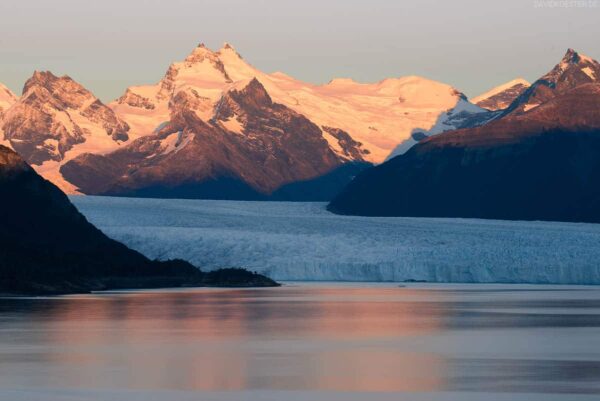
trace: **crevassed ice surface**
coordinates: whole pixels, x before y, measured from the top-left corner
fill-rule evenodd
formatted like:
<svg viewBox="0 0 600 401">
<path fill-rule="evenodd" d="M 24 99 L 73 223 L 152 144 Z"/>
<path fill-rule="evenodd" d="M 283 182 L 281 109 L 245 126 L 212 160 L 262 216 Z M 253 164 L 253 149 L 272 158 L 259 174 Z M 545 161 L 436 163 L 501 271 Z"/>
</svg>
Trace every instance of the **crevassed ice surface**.
<svg viewBox="0 0 600 401">
<path fill-rule="evenodd" d="M 205 269 L 236 266 L 264 273 L 278 280 L 390 281 L 423 280 L 431 282 L 471 282 L 600 284 L 600 225 L 550 222 L 522 222 L 464 219 L 386 218 L 338 216 L 327 212 L 323 203 L 252 202 L 94 197 L 76 197 L 70 198 L 85 216 L 108 235 L 151 257 L 160 259 L 183 258 Z"/>
</svg>

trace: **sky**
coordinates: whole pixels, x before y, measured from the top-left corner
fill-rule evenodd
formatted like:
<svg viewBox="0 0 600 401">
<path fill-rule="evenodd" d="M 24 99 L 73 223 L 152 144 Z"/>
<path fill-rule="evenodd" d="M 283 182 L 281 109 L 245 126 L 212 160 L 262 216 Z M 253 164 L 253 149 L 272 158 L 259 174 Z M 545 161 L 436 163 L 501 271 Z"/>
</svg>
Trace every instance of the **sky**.
<svg viewBox="0 0 600 401">
<path fill-rule="evenodd" d="M 200 41 L 216 50 L 225 42 L 230 42 L 247 61 L 266 72 L 281 71 L 308 82 L 325 83 L 336 77 L 346 77 L 365 82 L 373 82 L 389 77 L 417 75 L 449 83 L 472 98 L 492 87 L 517 77 L 535 80 L 557 63 L 569 47 L 595 58 L 600 58 L 600 0 L 504 0 L 500 1 L 466 0 L 292 0 L 97 0 L 2 0 L 0 4 L 0 81 L 19 94 L 26 79 L 36 70 L 49 70 L 58 75 L 67 74 L 91 90 L 105 102 L 121 95 L 128 86 L 158 82 L 171 62 L 183 59 Z"/>
</svg>

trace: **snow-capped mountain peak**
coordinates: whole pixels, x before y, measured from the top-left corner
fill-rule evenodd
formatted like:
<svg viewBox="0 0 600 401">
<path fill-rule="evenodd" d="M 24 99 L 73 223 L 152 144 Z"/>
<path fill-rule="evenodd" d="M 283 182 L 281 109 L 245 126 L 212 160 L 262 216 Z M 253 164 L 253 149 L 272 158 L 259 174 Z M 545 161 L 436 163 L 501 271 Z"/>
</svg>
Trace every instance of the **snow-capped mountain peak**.
<svg viewBox="0 0 600 401">
<path fill-rule="evenodd" d="M 282 104 L 305 116 L 319 126 L 334 127 L 344 131 L 369 151 L 367 159 L 372 162 L 382 162 L 398 144 L 410 136 L 415 128 L 427 130 L 433 127 L 441 115 L 454 108 L 463 96 L 451 86 L 416 76 L 386 79 L 375 83 L 359 83 L 350 78 L 334 79 L 326 85 L 316 85 L 303 82 L 281 73 L 271 74 L 262 72 L 243 59 L 231 44 L 226 43 L 217 51 L 213 51 L 204 46 L 199 46 L 182 62 L 173 63 L 163 79 L 156 85 L 129 88 L 111 107 L 130 124 L 132 138 L 154 133 L 155 128 L 170 118 L 169 99 L 182 91 L 197 96 L 199 107 L 195 114 L 207 122 L 211 117 L 209 104 L 217 104 L 226 90 L 237 87 L 238 82 L 247 83 L 256 77 L 274 102 Z"/>
<path fill-rule="evenodd" d="M 202 43 L 201 43 L 186 57 L 184 61 L 191 64 L 196 63 L 200 63 L 207 59 L 213 62 L 218 62 L 217 54 L 208 48 Z"/>
<path fill-rule="evenodd" d="M 560 65 L 578 64 L 581 62 L 585 63 L 594 61 L 593 59 L 583 54 L 581 54 L 575 50 L 571 48 L 568 48 L 562 60 L 561 61 Z"/>
<path fill-rule="evenodd" d="M 568 49 L 566 53 L 559 63 L 555 65 L 553 69 L 536 81 L 525 91 L 518 97 L 513 102 L 506 110 L 503 115 L 511 113 L 524 113 L 552 99 L 558 95 L 585 84 L 598 82 L 600 75 L 600 64 L 595 60 L 572 49 Z"/>
<path fill-rule="evenodd" d="M 222 47 L 222 48 L 216 53 L 221 54 L 229 52 L 235 54 L 238 58 L 242 58 L 242 57 L 237 51 L 230 43 L 226 42 L 225 42 Z"/>
<path fill-rule="evenodd" d="M 568 48 L 561 62 L 564 63 L 575 63 L 575 64 L 579 62 L 581 58 L 578 52 L 571 48 Z M 583 56 L 586 57 L 588 56 Z"/>
<path fill-rule="evenodd" d="M 557 84 L 561 79 L 565 81 L 569 78 L 574 82 L 569 83 L 572 85 L 581 83 L 580 80 L 587 80 L 591 82 L 597 81 L 600 76 L 597 72 L 600 68 L 600 64 L 595 60 L 576 51 L 570 48 L 559 63 L 548 73 L 541 78 L 541 79 L 553 84 Z M 582 72 L 583 74 L 576 77 L 567 77 L 564 75 L 576 72 Z"/>
<path fill-rule="evenodd" d="M 72 190 L 57 174 L 58 165 L 83 152 L 94 152 L 98 153 L 110 151 L 129 139 L 128 132 L 129 126 L 115 115 L 113 111 L 102 103 L 99 99 L 81 85 L 68 76 L 59 77 L 48 71 L 35 71 L 29 80 L 25 83 L 22 96 L 5 112 L 2 122 L 2 129 L 5 141 L 25 159 L 42 173 L 53 170 L 44 176 L 65 190 Z"/>
<path fill-rule="evenodd" d="M 522 78 L 517 78 L 493 88 L 474 98 L 471 101 L 481 107 L 493 111 L 507 108 L 510 104 L 528 88 L 532 85 L 529 82 Z"/>
</svg>

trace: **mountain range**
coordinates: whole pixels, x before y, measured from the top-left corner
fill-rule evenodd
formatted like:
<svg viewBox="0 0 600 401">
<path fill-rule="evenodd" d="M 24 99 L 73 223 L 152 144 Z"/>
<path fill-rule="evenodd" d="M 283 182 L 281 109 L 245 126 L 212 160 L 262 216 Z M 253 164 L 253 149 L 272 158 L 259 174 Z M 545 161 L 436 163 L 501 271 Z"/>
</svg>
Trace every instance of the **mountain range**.
<svg viewBox="0 0 600 401">
<path fill-rule="evenodd" d="M 385 216 L 469 217 L 520 220 L 546 220 L 600 222 L 600 192 L 597 184 L 600 180 L 600 64 L 596 61 L 569 49 L 563 58 L 553 69 L 517 95 L 511 103 L 489 122 L 481 126 L 456 130 L 425 139 L 404 154 L 358 175 L 329 205 L 329 209 L 337 213 Z M 507 89 L 514 93 L 514 84 Z"/>
<path fill-rule="evenodd" d="M 128 88 L 120 98 L 106 105 L 71 77 L 36 71 L 26 82 L 20 97 L 0 84 L 0 279 L 0 293 L 52 294 L 121 288 L 200 285 L 267 286 L 277 285 L 268 278 L 236 268 L 206 273 L 184 261 L 153 261 L 104 235 L 81 215 L 63 192 L 123 196 L 267 200 L 332 200 L 327 209 L 340 214 L 380 216 L 458 217 L 521 220 L 546 220 L 600 223 L 600 72 L 600 63 L 569 48 L 557 66 L 531 84 L 519 78 L 488 91 L 470 102 L 462 93 L 447 85 L 417 77 L 387 79 L 371 85 L 338 78 L 325 85 L 307 84 L 280 73 L 266 74 L 247 63 L 229 44 L 215 52 L 200 44 L 184 61 L 173 63 L 158 84 Z"/>
<path fill-rule="evenodd" d="M 516 149 L 520 140 L 529 143 L 547 132 L 589 133 L 595 129 L 593 112 L 581 115 L 586 104 L 568 114 L 565 98 L 574 103 L 576 95 L 593 105 L 594 89 L 579 89 L 584 85 L 597 83 L 600 72 L 598 62 L 571 49 L 553 69 L 531 84 L 520 78 L 501 85 L 471 100 L 449 85 L 414 76 L 388 79 L 368 84 L 337 78 L 322 86 L 306 83 L 279 72 L 265 73 L 251 65 L 228 43 L 216 52 L 200 44 L 182 61 L 172 63 L 157 84 L 128 87 L 122 96 L 106 105 L 71 77 L 36 71 L 26 82 L 20 97 L 0 85 L 0 142 L 19 153 L 37 172 L 67 193 L 122 196 L 262 200 L 321 201 L 336 198 L 330 209 L 345 213 L 387 214 L 428 213 L 418 191 L 405 192 L 405 187 L 428 185 L 443 188 L 438 181 L 452 170 L 442 165 L 446 157 L 430 158 L 436 175 L 429 178 L 421 171 L 404 185 L 397 185 L 413 175 L 397 168 L 391 174 L 388 165 L 408 165 L 424 167 L 417 161 L 444 148 L 444 152 L 464 147 L 471 155 L 473 147 L 495 150 L 509 142 Z M 405 210 L 392 205 L 401 193 L 422 206 Z M 389 205 L 373 208 L 379 195 L 382 190 Z M 478 153 L 477 160 L 491 160 L 491 155 Z M 464 159 L 456 174 L 464 172 L 468 163 Z M 469 185 L 470 190 L 483 191 L 476 185 Z M 379 181 L 383 188 L 370 190 Z M 480 214 L 461 210 L 461 215 Z M 467 179 L 452 176 L 460 183 Z M 547 114 L 550 106 L 556 115 Z"/>
<path fill-rule="evenodd" d="M 201 44 L 182 61 L 171 64 L 157 84 L 127 88 L 121 97 L 105 105 L 88 90 L 67 76 L 58 77 L 49 72 L 37 72 L 25 83 L 22 95 L 18 97 L 5 90 L 0 100 L 3 116 L 0 122 L 0 138 L 4 144 L 15 150 L 42 175 L 68 193 L 171 197 L 245 199 L 328 200 L 358 173 L 371 165 L 384 162 L 400 145 L 404 150 L 425 137 L 461 127 L 482 124 L 495 114 L 472 103 L 452 86 L 415 76 L 387 79 L 373 84 L 358 83 L 350 79 L 335 79 L 324 85 L 308 84 L 281 73 L 264 73 L 245 61 L 230 44 L 226 44 L 216 52 Z"/>
</svg>

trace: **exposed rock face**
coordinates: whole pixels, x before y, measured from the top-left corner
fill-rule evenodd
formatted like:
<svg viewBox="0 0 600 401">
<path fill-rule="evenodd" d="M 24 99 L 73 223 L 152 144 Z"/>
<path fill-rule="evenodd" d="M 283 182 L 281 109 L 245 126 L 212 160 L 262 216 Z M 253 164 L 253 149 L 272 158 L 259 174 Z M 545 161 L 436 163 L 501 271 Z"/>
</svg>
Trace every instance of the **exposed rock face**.
<svg viewBox="0 0 600 401">
<path fill-rule="evenodd" d="M 172 64 L 158 85 L 129 88 L 111 107 L 132 126 L 131 136 L 139 139 L 112 154 L 108 151 L 102 155 L 83 155 L 62 168 L 60 174 L 85 193 L 124 194 L 139 196 L 167 196 L 230 199 L 278 199 L 295 200 L 295 194 L 304 200 L 327 200 L 357 172 L 368 166 L 369 150 L 348 132 L 333 126 L 321 129 L 304 115 L 273 100 L 264 83 L 270 86 L 279 98 L 289 99 L 273 82 L 272 77 L 253 68 L 228 44 L 216 53 L 200 45 L 182 62 Z M 172 171 L 184 158 L 188 165 L 181 165 L 177 174 Z"/>
<path fill-rule="evenodd" d="M 8 109 L 2 125 L 7 143 L 26 157 L 40 173 L 64 189 L 73 192 L 101 193 L 166 196 L 187 187 L 185 197 L 214 197 L 220 190 L 227 194 L 218 198 L 254 198 L 274 195 L 284 186 L 318 179 L 336 171 L 345 164 L 379 163 L 391 157 L 403 154 L 414 145 L 434 135 L 457 129 L 480 126 L 512 114 L 524 113 L 581 84 L 596 82 L 600 71 L 596 61 L 570 50 L 556 67 L 526 90 L 522 91 L 526 83 L 512 85 L 486 99 L 488 110 L 473 104 L 461 93 L 450 86 L 418 77 L 388 79 L 372 84 L 359 83 L 349 79 L 335 79 L 325 85 L 306 84 L 282 73 L 266 74 L 250 65 L 228 44 L 217 52 L 200 45 L 182 61 L 171 64 L 163 78 L 155 85 L 131 87 L 107 108 L 82 87 L 66 77 L 58 78 L 48 73 L 36 73 L 25 86 L 24 96 Z M 302 117 L 311 124 L 274 120 L 289 117 L 289 113 L 279 113 L 279 105 Z M 180 163 L 171 153 L 177 150 L 178 158 L 185 154 L 189 165 L 181 165 L 176 175 L 171 170 Z M 217 137 L 225 143 L 210 150 L 221 150 L 208 158 L 205 154 Z M 256 78 L 263 90 L 254 91 L 246 86 Z M 243 102 L 234 97 L 248 89 Z M 329 150 L 325 158 L 322 147 L 324 141 Z M 276 171 L 274 166 L 291 170 L 284 172 Z M 519 93 L 508 108 L 505 104 Z M 291 152 L 292 142 L 298 149 Z M 319 129 L 319 141 L 314 126 Z M 276 134 L 283 129 L 286 135 Z M 212 189 L 206 190 L 209 181 Z"/>
<path fill-rule="evenodd" d="M 561 62 L 554 67 L 551 71 L 536 81 L 513 102 L 507 109 L 504 114 L 514 113 L 518 114 L 523 113 L 536 107 L 548 101 L 557 96 L 583 84 L 600 82 L 600 65 L 597 61 L 578 53 L 572 49 L 568 49 Z"/>
<path fill-rule="evenodd" d="M 155 105 L 150 101 L 150 99 L 142 96 L 133 92 L 129 89 L 127 89 L 124 95 L 120 97 L 117 101 L 120 104 L 126 104 L 132 107 L 138 108 L 142 108 L 147 110 L 151 110 L 155 109 Z"/>
<path fill-rule="evenodd" d="M 349 159 L 355 161 L 364 162 L 366 157 L 370 152 L 366 149 L 362 149 L 362 143 L 354 140 L 347 132 L 340 129 L 331 127 L 323 126 L 323 130 L 337 140 L 337 143 L 340 149 L 340 153 L 341 153 Z"/>
<path fill-rule="evenodd" d="M 361 174 L 329 205 L 331 211 L 347 214 L 398 216 L 460 217 L 600 222 L 600 190 L 596 183 L 600 181 L 600 84 L 585 84 L 555 96 L 527 113 L 515 113 L 480 127 L 455 131 L 424 140 L 406 154 Z"/>
<path fill-rule="evenodd" d="M 212 109 L 225 92 L 257 77 L 275 103 L 282 104 L 303 115 L 320 127 L 334 127 L 348 134 L 355 142 L 360 143 L 364 152 L 352 153 L 369 162 L 382 162 L 396 146 L 407 138 L 416 127 L 427 131 L 433 127 L 443 114 L 456 108 L 459 102 L 468 102 L 462 94 L 450 86 L 418 77 L 394 78 L 371 84 L 358 83 L 349 79 L 336 79 L 325 85 L 314 85 L 302 82 L 282 73 L 267 74 L 247 63 L 229 44 L 217 51 L 212 51 L 203 45 L 198 46 L 184 61 L 173 63 L 161 81 L 155 85 L 132 87 L 119 99 L 111 105 L 118 115 L 130 124 L 133 137 L 151 134 L 156 128 L 170 119 L 168 104 L 182 92 L 190 94 L 194 91 L 203 101 L 203 106 L 195 111 L 205 122 L 212 118 Z M 349 161 L 361 162 L 360 158 L 350 160 L 338 141 L 326 136 L 333 151 Z M 447 120 L 447 125 L 439 126 L 440 130 L 455 129 Z"/>
<path fill-rule="evenodd" d="M 482 126 L 448 132 L 433 138 L 426 138 L 404 155 L 395 158 L 358 176 L 329 206 L 330 210 L 341 213 L 371 215 L 466 217 L 579 221 L 600 221 L 600 199 L 594 183 L 600 178 L 600 84 L 597 80 L 599 69 L 598 62 L 569 49 L 561 62 L 513 101 L 505 110 L 496 112 L 493 120 Z"/>
<path fill-rule="evenodd" d="M 58 188 L 42 178 L 14 152 L 0 145 L 0 197 L 2 204 L 0 211 L 0 293 L 64 293 L 117 288 L 160 287 L 190 285 L 277 285 L 272 281 L 262 276 L 239 270 L 227 270 L 211 273 L 203 273 L 189 263 L 177 260 L 164 262 L 149 261 L 146 257 L 107 237 L 85 219 Z"/>
<path fill-rule="evenodd" d="M 69 193 L 79 193 L 77 186 L 62 175 L 60 171 L 67 171 L 83 187 L 104 187 L 104 177 L 117 170 L 111 166 L 97 178 L 90 171 L 73 172 L 72 166 L 61 170 L 63 165 L 85 153 L 102 157 L 144 138 L 145 147 L 156 140 L 157 133 L 182 121 L 179 110 L 186 109 L 190 121 L 240 136 L 234 141 L 240 143 L 244 130 L 255 130 L 242 147 L 252 148 L 257 125 L 233 109 L 227 111 L 228 92 L 240 91 L 256 77 L 271 101 L 303 116 L 313 124 L 309 130 L 310 141 L 314 140 L 314 126 L 320 127 L 320 135 L 337 160 L 333 165 L 328 159 L 319 169 L 315 167 L 322 156 L 320 145 L 317 154 L 311 154 L 314 143 L 299 146 L 300 151 L 287 162 L 290 173 L 273 173 L 274 178 L 259 187 L 250 181 L 264 173 L 249 171 L 264 169 L 261 164 L 245 165 L 246 172 L 240 182 L 237 173 L 227 179 L 258 196 L 276 193 L 275 181 L 286 187 L 294 182 L 287 179 L 300 178 L 299 184 L 310 181 L 327 182 L 334 172 L 345 172 L 336 176 L 335 182 L 369 163 L 383 161 L 397 145 L 407 139 L 413 144 L 411 135 L 418 129 L 432 134 L 463 126 L 465 114 L 485 114 L 483 110 L 469 103 L 465 96 L 450 86 L 416 76 L 388 79 L 372 84 L 359 83 L 348 79 L 336 79 L 325 85 L 307 84 L 281 73 L 267 74 L 250 65 L 228 43 L 216 52 L 201 44 L 182 61 L 171 64 L 164 76 L 157 84 L 131 87 L 107 108 L 85 89 L 67 77 L 58 78 L 49 73 L 36 73 L 25 86 L 24 96 L 11 109 L 0 129 L 1 140 L 22 154 L 39 173 Z M 172 141 L 179 147 L 192 137 L 182 133 L 197 130 L 180 124 L 181 141 L 163 138 L 158 140 Z M 207 175 L 222 183 L 212 166 L 193 180 L 194 186 Z M 170 182 L 167 176 L 155 184 L 161 187 L 180 187 L 180 181 Z M 288 131 L 287 141 L 308 137 L 302 132 Z M 288 122 L 274 123 L 275 113 L 264 123 L 272 128 L 282 124 L 292 129 Z M 219 169 L 227 172 L 240 170 L 236 162 L 229 166 L 219 165 Z M 271 153 L 278 155 L 279 141 L 273 141 Z M 120 154 L 119 159 L 139 152 L 131 150 Z M 261 99 L 256 99 L 256 106 L 265 107 Z M 162 159 L 151 157 L 154 163 L 162 163 Z M 248 156 L 255 161 L 262 160 L 254 155 Z M 125 163 L 134 166 L 135 158 Z M 348 169 L 340 169 L 342 164 L 349 164 Z M 229 119 L 225 111 L 236 115 Z M 189 160 L 193 164 L 194 158 L 190 153 Z M 302 124 L 295 129 L 305 129 Z M 322 195 L 319 199 L 330 200 Z"/>
<path fill-rule="evenodd" d="M 61 167 L 61 174 L 85 193 L 94 194 L 230 198 L 239 199 L 255 199 L 267 196 L 286 184 L 320 177 L 342 165 L 346 161 L 334 153 L 323 136 L 321 129 L 303 116 L 280 104 L 274 103 L 259 80 L 253 79 L 243 87 L 227 91 L 215 106 L 212 118 L 205 122 L 198 114 L 198 108 L 204 105 L 203 98 L 191 91 L 180 92 L 172 98 L 170 105 L 171 113 L 170 121 L 155 134 L 140 138 L 129 145 L 112 153 L 104 155 L 84 154 Z M 358 145 L 350 143 L 347 148 L 354 149 Z"/>
<path fill-rule="evenodd" d="M 49 160 L 60 161 L 64 159 L 66 153 L 76 145 L 81 144 L 91 139 L 111 145 L 128 139 L 128 125 L 115 116 L 114 112 L 103 104 L 87 90 L 67 76 L 57 77 L 49 72 L 36 72 L 25 84 L 21 98 L 5 113 L 2 125 L 5 137 L 13 148 L 31 164 L 39 165 Z"/>
<path fill-rule="evenodd" d="M 525 79 L 516 79 L 515 80 L 508 82 L 472 99 L 472 102 L 478 106 L 491 111 L 504 110 L 517 98 L 526 90 L 531 86 Z"/>
</svg>

